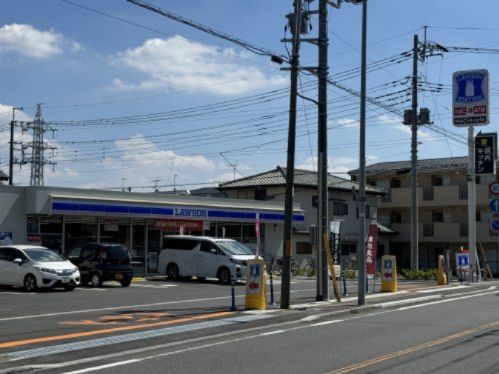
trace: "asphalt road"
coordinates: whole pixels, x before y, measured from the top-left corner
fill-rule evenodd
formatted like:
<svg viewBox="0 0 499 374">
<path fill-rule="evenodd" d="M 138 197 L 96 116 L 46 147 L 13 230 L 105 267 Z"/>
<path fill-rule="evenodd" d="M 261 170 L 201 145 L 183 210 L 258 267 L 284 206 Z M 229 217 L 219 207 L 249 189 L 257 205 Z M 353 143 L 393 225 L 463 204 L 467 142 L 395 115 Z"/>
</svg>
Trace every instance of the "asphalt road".
<svg viewBox="0 0 499 374">
<path fill-rule="evenodd" d="M 360 315 L 346 314 L 355 304 L 355 297 L 334 306 L 334 313 L 343 313 L 340 320 L 332 315 L 329 306 L 306 305 L 284 313 L 279 310 L 263 313 L 242 311 L 244 285 L 235 286 L 239 311 L 229 311 L 231 287 L 211 282 L 168 282 L 160 281 L 134 283 L 129 289 L 110 284 L 101 289 L 80 288 L 71 293 L 56 291 L 27 294 L 8 288 L 0 289 L 0 370 L 24 367 L 54 373 L 73 372 L 78 373 L 98 371 L 103 364 L 102 372 L 164 373 L 167 366 L 169 372 L 249 372 L 255 370 L 255 361 L 261 370 L 283 372 L 326 372 L 370 358 L 426 343 L 469 328 L 475 328 L 499 319 L 497 291 L 453 288 L 444 290 L 431 289 L 412 282 L 403 286 L 426 303 L 447 301 L 441 304 L 426 305 L 419 308 L 394 310 L 367 309 Z M 292 304 L 307 303 L 315 299 L 315 281 L 295 278 L 292 284 Z M 391 295 L 369 294 L 368 303 L 381 302 L 394 299 Z M 474 332 L 478 334 L 491 333 L 496 326 L 492 325 Z M 471 298 L 453 300 L 465 290 Z M 398 361 L 392 358 L 376 363 L 380 366 Z M 445 343 L 440 343 L 417 351 L 422 352 Z M 356 289 L 356 284 L 350 284 L 349 293 Z M 276 297 L 281 291 L 276 281 Z M 472 338 L 471 332 L 461 339 Z M 496 333 L 496 354 L 499 341 Z M 408 296 L 402 292 L 397 298 Z"/>
</svg>

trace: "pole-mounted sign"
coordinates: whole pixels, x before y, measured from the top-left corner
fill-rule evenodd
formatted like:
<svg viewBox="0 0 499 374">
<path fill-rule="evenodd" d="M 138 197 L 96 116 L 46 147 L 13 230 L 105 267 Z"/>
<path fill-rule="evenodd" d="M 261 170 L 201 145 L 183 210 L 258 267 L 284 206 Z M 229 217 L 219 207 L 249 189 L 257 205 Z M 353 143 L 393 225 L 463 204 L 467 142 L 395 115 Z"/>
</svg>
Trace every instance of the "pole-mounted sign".
<svg viewBox="0 0 499 374">
<path fill-rule="evenodd" d="M 465 127 L 479 125 L 487 125 L 489 122 L 489 77 L 488 70 L 484 69 L 479 70 L 461 71 L 453 73 L 453 124 L 458 127 Z"/>
<path fill-rule="evenodd" d="M 495 174 L 495 165 L 497 157 L 497 133 L 479 133 L 475 138 L 475 170 L 476 174 L 482 175 L 489 174 Z"/>
</svg>

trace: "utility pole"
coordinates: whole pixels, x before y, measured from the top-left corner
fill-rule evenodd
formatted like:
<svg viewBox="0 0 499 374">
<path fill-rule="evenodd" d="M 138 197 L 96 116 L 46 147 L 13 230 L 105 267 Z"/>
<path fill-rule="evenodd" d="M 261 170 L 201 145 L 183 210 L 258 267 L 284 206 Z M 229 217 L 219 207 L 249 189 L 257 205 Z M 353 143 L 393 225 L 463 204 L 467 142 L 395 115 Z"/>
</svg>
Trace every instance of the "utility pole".
<svg viewBox="0 0 499 374">
<path fill-rule="evenodd" d="M 12 120 L 10 126 L 10 136 L 9 157 L 9 185 L 13 185 L 13 167 L 14 161 L 13 157 L 14 147 L 14 138 L 15 116 L 15 111 L 18 110 L 23 110 L 23 107 L 13 107 L 12 110 Z"/>
<path fill-rule="evenodd" d="M 292 34 L 292 52 L 290 64 L 290 79 L 291 83 L 290 92 L 289 120 L 288 137 L 285 201 L 285 220 L 284 225 L 283 248 L 281 298 L 280 309 L 288 309 L 290 305 L 290 273 L 292 242 L 292 229 L 294 184 L 295 150 L 296 124 L 297 95 L 298 79 L 299 55 L 301 22 L 302 0 L 294 0 L 294 12 L 292 17 L 289 17 Z"/>
<path fill-rule="evenodd" d="M 327 102 L 328 68 L 328 46 L 329 42 L 328 37 L 328 0 L 319 0 L 318 61 L 318 163 L 318 187 L 319 191 L 318 212 L 319 216 L 318 218 L 319 242 L 318 249 L 321 253 L 320 260 L 320 286 L 321 294 L 316 298 L 319 300 L 329 300 L 329 295 L 328 259 L 326 251 L 330 249 L 325 247 L 324 239 L 324 235 L 329 235 L 328 218 L 328 176 L 327 123 Z"/>
<path fill-rule="evenodd" d="M 358 260 L 358 305 L 365 305 L 366 280 L 365 243 L 365 214 L 366 194 L 365 190 L 366 182 L 366 176 L 365 172 L 366 164 L 365 150 L 366 134 L 366 70 L 367 48 L 367 0 L 364 0 L 362 6 L 362 40 L 361 73 L 361 87 L 360 110 L 360 134 L 359 157 L 359 238 L 357 254 Z"/>
<path fill-rule="evenodd" d="M 418 46 L 419 48 L 418 34 L 414 35 L 413 58 L 412 94 L 412 101 L 411 148 L 411 270 L 418 270 L 418 216 L 417 181 L 417 136 L 418 118 L 417 114 L 418 106 L 418 101 L 417 97 L 418 91 Z"/>
</svg>

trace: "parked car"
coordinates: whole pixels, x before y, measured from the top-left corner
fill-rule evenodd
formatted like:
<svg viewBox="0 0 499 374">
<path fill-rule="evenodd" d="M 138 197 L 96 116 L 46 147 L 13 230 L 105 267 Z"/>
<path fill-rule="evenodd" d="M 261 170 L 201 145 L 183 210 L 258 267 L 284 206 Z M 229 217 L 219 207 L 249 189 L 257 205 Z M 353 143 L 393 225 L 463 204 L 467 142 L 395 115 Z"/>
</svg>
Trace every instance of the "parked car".
<svg viewBox="0 0 499 374">
<path fill-rule="evenodd" d="M 22 286 L 26 292 L 33 292 L 40 288 L 64 287 L 66 290 L 71 291 L 80 283 L 80 274 L 77 267 L 60 255 L 44 247 L 29 245 L 0 246 L 0 284 L 14 286 Z"/>
<path fill-rule="evenodd" d="M 86 285 L 90 283 L 95 287 L 101 286 L 103 282 L 114 280 L 120 282 L 123 287 L 128 287 L 132 281 L 133 275 L 130 254 L 127 248 L 123 244 L 103 243 L 85 243 L 73 248 L 68 255 L 68 259 L 79 268 L 81 276 L 81 284 Z"/>
<path fill-rule="evenodd" d="M 165 274 L 171 279 L 177 279 L 180 277 L 186 277 L 195 276 L 202 279 L 207 278 L 218 278 L 221 283 L 229 284 L 231 279 L 238 280 L 245 279 L 246 273 L 246 264 L 248 260 L 256 258 L 252 251 L 242 244 L 232 239 L 176 235 L 164 237 L 163 248 L 159 254 L 158 268 L 161 274 Z"/>
</svg>

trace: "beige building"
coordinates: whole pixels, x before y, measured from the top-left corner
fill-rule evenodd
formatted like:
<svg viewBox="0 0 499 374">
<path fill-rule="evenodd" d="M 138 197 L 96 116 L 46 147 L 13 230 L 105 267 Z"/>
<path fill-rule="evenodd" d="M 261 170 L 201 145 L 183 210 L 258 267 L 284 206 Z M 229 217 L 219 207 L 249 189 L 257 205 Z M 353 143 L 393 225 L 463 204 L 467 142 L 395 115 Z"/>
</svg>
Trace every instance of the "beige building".
<svg viewBox="0 0 499 374">
<path fill-rule="evenodd" d="M 418 227 L 419 249 L 419 266 L 423 268 L 436 267 L 438 255 L 450 250 L 453 264 L 456 250 L 461 246 L 468 247 L 467 168 L 468 157 L 448 158 L 418 160 L 418 203 L 419 223 Z M 366 168 L 367 183 L 385 190 L 387 194 L 383 197 L 378 207 L 378 221 L 398 233 L 391 238 L 390 252 L 397 256 L 400 266 L 405 268 L 410 266 L 411 209 L 411 187 L 410 161 L 374 163 Z M 495 176 L 476 176 L 476 212 L 477 246 L 485 249 L 487 261 L 494 273 L 498 274 L 498 257 L 499 235 L 489 229 L 489 222 L 492 215 L 488 205 L 489 201 L 488 183 L 495 180 Z M 354 181 L 358 178 L 358 169 L 349 173 Z"/>
</svg>

